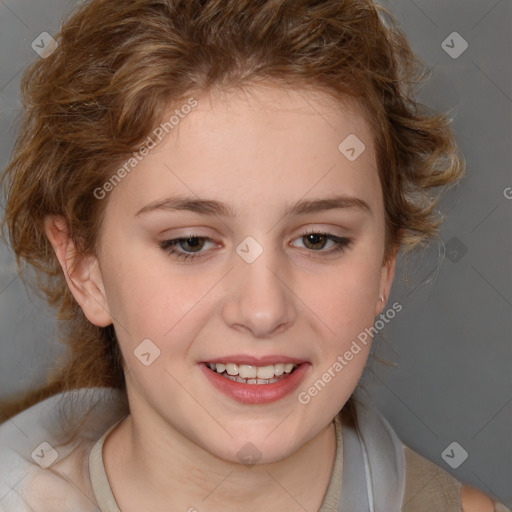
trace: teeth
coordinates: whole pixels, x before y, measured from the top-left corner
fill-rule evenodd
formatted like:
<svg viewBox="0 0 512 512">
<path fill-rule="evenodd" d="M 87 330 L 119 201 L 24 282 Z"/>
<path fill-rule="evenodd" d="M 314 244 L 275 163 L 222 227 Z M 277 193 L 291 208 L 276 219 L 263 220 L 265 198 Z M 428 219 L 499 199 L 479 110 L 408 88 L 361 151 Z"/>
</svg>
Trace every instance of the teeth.
<svg viewBox="0 0 512 512">
<path fill-rule="evenodd" d="M 284 372 L 286 373 L 290 373 L 292 370 L 294 366 L 293 364 L 285 364 L 284 367 Z"/>
<path fill-rule="evenodd" d="M 283 375 L 285 369 L 285 365 L 283 364 L 277 364 L 275 365 L 274 366 L 274 373 L 276 376 L 280 376 Z"/>
<path fill-rule="evenodd" d="M 278 381 L 282 379 L 278 378 L 264 379 L 243 379 L 239 376 L 232 376 L 224 374 L 224 378 L 225 377 L 236 382 L 238 382 L 246 384 L 270 384 Z"/>
<path fill-rule="evenodd" d="M 238 375 L 238 365 L 233 363 L 227 363 L 226 366 L 226 370 L 228 374 L 233 376 Z"/>
<path fill-rule="evenodd" d="M 268 365 L 260 367 L 250 365 L 230 363 L 208 363 L 208 366 L 214 371 L 234 380 L 251 384 L 259 384 L 268 383 L 269 380 L 274 381 L 275 377 L 280 377 L 285 373 L 289 374 L 299 364 L 289 363 L 285 364 L 281 363 L 272 365 Z"/>
<path fill-rule="evenodd" d="M 259 367 L 257 369 L 257 378 L 260 379 L 270 379 L 274 377 L 274 366 L 272 365 L 267 365 L 269 366 Z"/>
<path fill-rule="evenodd" d="M 264 378 L 260 376 L 260 369 L 259 369 L 255 366 L 243 365 L 239 365 L 238 370 L 238 374 L 241 378 L 246 379 L 255 379 L 257 376 L 261 378 Z M 273 371 L 271 377 L 265 377 L 265 378 L 269 378 L 273 377 Z"/>
</svg>

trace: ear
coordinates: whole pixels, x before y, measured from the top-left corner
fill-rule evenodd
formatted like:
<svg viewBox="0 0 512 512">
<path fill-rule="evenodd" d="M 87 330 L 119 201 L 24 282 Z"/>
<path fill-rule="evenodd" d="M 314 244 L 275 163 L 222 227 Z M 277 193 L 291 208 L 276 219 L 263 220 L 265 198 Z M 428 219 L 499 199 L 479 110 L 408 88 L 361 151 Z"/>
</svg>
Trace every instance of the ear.
<svg viewBox="0 0 512 512">
<path fill-rule="evenodd" d="M 379 315 L 384 309 L 390 294 L 395 273 L 395 267 L 397 254 L 397 250 L 395 249 L 386 262 L 382 265 L 379 289 L 379 294 L 377 298 L 375 309 L 375 316 Z M 382 296 L 385 300 L 380 300 Z"/>
<path fill-rule="evenodd" d="M 45 219 L 44 224 L 45 232 L 54 250 L 63 271 L 68 286 L 75 299 L 90 322 L 100 327 L 104 327 L 113 323 L 109 310 L 100 267 L 95 255 L 80 256 L 73 241 L 70 236 L 67 223 L 62 216 L 49 215 Z"/>
</svg>

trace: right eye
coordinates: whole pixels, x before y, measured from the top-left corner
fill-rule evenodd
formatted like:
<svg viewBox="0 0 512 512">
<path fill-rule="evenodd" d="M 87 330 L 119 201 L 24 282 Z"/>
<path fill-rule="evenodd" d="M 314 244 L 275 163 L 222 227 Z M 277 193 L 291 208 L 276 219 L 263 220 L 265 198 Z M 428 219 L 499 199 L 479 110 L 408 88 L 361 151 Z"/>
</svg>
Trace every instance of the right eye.
<svg viewBox="0 0 512 512">
<path fill-rule="evenodd" d="M 160 248 L 169 254 L 181 260 L 186 260 L 190 258 L 194 259 L 200 257 L 206 251 L 200 251 L 204 246 L 205 241 L 213 242 L 213 240 L 207 237 L 202 237 L 191 234 L 191 235 L 174 239 L 164 240 L 159 242 Z"/>
</svg>

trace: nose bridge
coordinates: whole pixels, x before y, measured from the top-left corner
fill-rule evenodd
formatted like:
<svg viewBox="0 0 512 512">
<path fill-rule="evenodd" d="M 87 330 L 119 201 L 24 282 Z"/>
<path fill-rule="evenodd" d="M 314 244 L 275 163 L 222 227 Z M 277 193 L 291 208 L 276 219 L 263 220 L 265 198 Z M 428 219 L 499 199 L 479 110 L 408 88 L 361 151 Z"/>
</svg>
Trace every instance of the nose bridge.
<svg viewBox="0 0 512 512">
<path fill-rule="evenodd" d="M 286 261 L 282 256 L 278 247 L 273 243 L 271 234 L 257 236 L 259 237 L 247 236 L 236 248 L 236 257 L 234 261 L 234 268 L 231 273 L 229 290 L 224 310 L 226 322 L 233 327 L 249 329 L 255 336 L 264 337 L 272 334 L 275 330 L 291 323 L 294 317 L 294 307 L 292 297 L 285 283 L 287 282 Z"/>
</svg>

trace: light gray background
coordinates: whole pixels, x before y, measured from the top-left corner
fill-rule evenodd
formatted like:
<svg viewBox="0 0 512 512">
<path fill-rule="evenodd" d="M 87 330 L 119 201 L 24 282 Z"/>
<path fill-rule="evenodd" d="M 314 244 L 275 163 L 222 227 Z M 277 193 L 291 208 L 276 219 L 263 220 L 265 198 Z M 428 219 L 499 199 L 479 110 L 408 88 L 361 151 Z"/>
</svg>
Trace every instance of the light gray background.
<svg viewBox="0 0 512 512">
<path fill-rule="evenodd" d="M 505 198 L 504 189 L 512 187 L 511 164 L 511 50 L 512 0 L 381 0 L 400 19 L 414 49 L 432 68 L 432 78 L 417 95 L 422 102 L 440 111 L 454 110 L 454 130 L 468 165 L 465 181 L 447 195 L 441 204 L 448 217 L 441 231 L 441 242 L 409 260 L 408 285 L 404 280 L 404 272 L 399 270 L 388 306 L 399 300 L 404 308 L 375 340 L 373 354 L 398 365 L 391 368 L 371 359 L 361 382 L 405 443 L 465 482 L 475 486 L 512 508 L 512 335 L 511 212 L 512 200 Z M 32 295 L 28 297 L 15 269 L 14 260 L 8 248 L 0 246 L 0 397 L 41 382 L 46 367 L 60 351 L 55 342 L 56 326 L 45 304 Z M 29 61 L 39 57 L 29 46 L 41 32 L 57 33 L 62 15 L 77 1 L 51 0 L 0 0 L 0 167 L 7 165 L 14 138 L 20 73 Z M 460 444 L 470 455 L 457 469 L 450 468 L 440 455 L 453 440 Z M 467 50 L 455 60 L 440 45 L 455 30 L 470 44 Z"/>
</svg>

